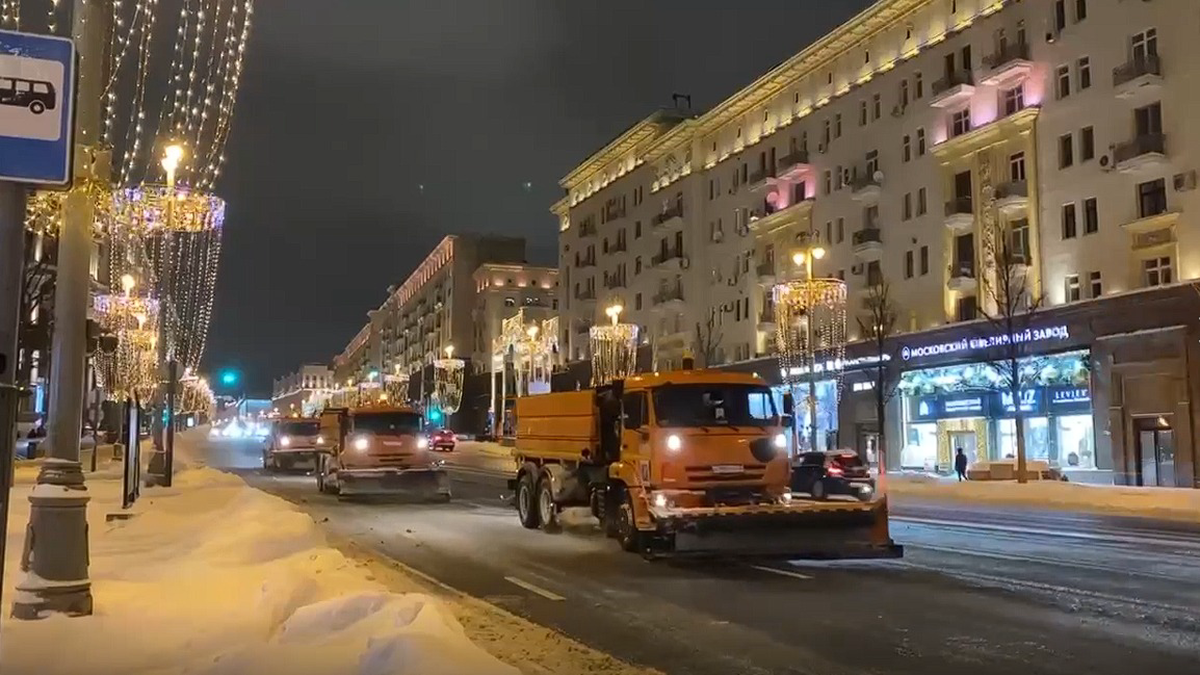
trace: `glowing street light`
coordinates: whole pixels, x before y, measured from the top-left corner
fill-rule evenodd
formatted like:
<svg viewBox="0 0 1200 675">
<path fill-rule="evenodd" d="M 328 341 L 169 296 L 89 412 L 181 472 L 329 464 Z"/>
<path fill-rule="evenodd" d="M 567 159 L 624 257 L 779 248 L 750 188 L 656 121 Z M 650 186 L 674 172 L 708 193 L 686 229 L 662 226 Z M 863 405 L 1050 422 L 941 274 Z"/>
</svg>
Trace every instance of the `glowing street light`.
<svg viewBox="0 0 1200 675">
<path fill-rule="evenodd" d="M 127 273 L 121 276 L 120 281 L 121 287 L 126 296 L 129 296 L 136 285 L 136 279 L 130 274 Z"/>
<path fill-rule="evenodd" d="M 608 316 L 612 325 L 617 325 L 619 320 L 619 316 L 623 311 L 623 307 L 620 303 L 615 303 L 605 308 L 605 315 Z"/>
<path fill-rule="evenodd" d="M 454 346 L 451 344 L 446 346 L 444 350 L 446 354 L 447 359 L 453 358 Z"/>
</svg>

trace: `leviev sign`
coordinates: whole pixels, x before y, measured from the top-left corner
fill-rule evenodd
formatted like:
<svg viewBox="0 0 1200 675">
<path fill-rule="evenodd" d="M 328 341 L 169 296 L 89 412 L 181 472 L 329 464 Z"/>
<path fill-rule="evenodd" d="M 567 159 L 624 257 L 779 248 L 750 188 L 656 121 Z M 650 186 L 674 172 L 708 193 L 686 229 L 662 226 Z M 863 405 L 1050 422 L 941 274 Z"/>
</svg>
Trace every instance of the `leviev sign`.
<svg viewBox="0 0 1200 675">
<path fill-rule="evenodd" d="M 915 346 L 904 345 L 901 349 L 900 354 L 902 359 L 906 361 L 917 358 L 950 354 L 968 351 L 983 350 L 1006 345 L 1064 340 L 1070 337 L 1067 326 L 1059 325 L 1044 328 L 1030 329 L 1009 334 L 998 333 L 981 337 L 965 338 L 953 341 Z"/>
</svg>

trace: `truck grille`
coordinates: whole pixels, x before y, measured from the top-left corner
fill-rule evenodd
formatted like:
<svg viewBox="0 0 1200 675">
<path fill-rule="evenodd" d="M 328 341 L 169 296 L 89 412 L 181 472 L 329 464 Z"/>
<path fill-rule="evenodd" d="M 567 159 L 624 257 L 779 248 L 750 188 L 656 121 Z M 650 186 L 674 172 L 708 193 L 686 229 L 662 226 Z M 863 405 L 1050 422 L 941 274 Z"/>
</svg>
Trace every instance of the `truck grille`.
<svg viewBox="0 0 1200 675">
<path fill-rule="evenodd" d="M 732 465 L 685 466 L 686 477 L 689 482 L 714 482 L 718 483 L 756 481 L 760 481 L 764 478 L 766 471 L 766 466 L 762 464 L 744 464 L 741 471 L 736 472 L 726 468 Z"/>
</svg>

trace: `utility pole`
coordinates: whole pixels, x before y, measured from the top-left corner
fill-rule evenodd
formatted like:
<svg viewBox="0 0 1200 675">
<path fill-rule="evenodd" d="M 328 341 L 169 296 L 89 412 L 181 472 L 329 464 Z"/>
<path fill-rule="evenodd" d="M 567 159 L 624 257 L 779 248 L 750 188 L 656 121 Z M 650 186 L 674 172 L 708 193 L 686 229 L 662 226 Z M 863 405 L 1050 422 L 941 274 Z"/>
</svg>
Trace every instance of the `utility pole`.
<svg viewBox="0 0 1200 675">
<path fill-rule="evenodd" d="M 0 581 L 4 580 L 5 536 L 10 501 L 19 390 L 15 387 L 17 365 L 20 298 L 24 257 L 24 222 L 26 198 L 26 188 L 16 183 L 0 181 Z"/>
<path fill-rule="evenodd" d="M 74 169 L 76 185 L 66 196 L 59 239 L 51 375 L 51 423 L 48 433 L 48 460 L 38 475 L 36 486 L 30 496 L 31 512 L 21 567 L 28 574 L 17 584 L 18 598 L 12 609 L 14 618 L 32 620 L 54 612 L 76 616 L 92 614 L 93 605 L 88 568 L 88 536 L 86 510 L 89 499 L 80 462 L 86 359 L 86 331 L 90 278 L 90 265 L 95 209 L 87 185 L 96 181 L 108 186 L 110 179 L 110 155 L 100 145 L 106 24 L 111 19 L 112 0 L 74 0 L 70 24 L 80 59 L 75 126 L 76 147 Z"/>
</svg>

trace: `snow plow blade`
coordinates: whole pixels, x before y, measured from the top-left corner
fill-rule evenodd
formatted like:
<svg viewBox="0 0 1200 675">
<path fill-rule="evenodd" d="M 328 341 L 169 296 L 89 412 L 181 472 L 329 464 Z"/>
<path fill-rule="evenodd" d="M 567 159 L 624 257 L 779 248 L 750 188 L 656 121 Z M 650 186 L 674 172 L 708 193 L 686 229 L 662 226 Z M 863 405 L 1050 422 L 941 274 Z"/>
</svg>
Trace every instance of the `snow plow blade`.
<svg viewBox="0 0 1200 675">
<path fill-rule="evenodd" d="M 449 498 L 451 493 L 449 478 L 446 472 L 440 469 L 412 469 L 410 470 L 373 470 L 341 472 L 339 476 L 339 496 L 343 497 L 422 496 L 426 498 Z"/>
<path fill-rule="evenodd" d="M 713 509 L 698 513 L 656 514 L 660 537 L 667 545 L 649 552 L 654 557 L 691 557 L 830 560 L 851 559 L 901 558 L 904 549 L 891 540 L 888 528 L 886 499 L 874 503 L 800 502 L 787 507 L 752 508 L 745 511 Z"/>
</svg>

